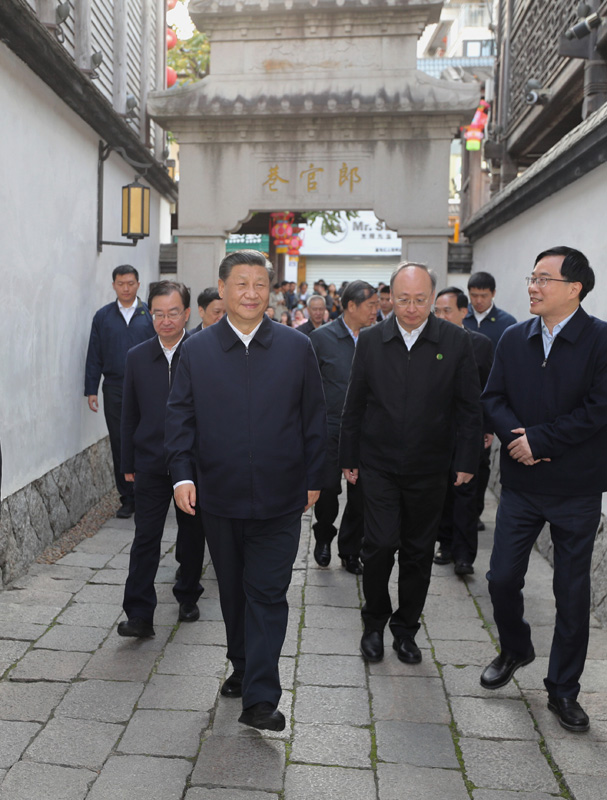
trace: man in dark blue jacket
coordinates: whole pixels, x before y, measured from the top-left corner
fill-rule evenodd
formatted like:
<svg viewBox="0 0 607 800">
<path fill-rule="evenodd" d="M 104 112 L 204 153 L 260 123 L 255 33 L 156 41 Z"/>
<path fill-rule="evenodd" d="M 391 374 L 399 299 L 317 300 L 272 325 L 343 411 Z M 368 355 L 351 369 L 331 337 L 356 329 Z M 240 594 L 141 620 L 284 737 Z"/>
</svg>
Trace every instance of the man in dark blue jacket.
<svg viewBox="0 0 607 800">
<path fill-rule="evenodd" d="M 326 448 L 326 413 L 320 373 L 309 338 L 286 326 L 275 324 L 266 316 L 273 270 L 262 254 L 256 251 L 240 251 L 226 255 L 219 268 L 219 291 L 226 304 L 226 315 L 218 323 L 190 337 L 183 345 L 180 364 L 168 403 L 165 445 L 178 507 L 193 515 L 197 500 L 201 509 L 204 529 L 218 580 L 221 606 L 227 633 L 228 654 L 235 670 L 220 689 L 223 696 L 242 698 L 241 722 L 260 729 L 283 730 L 286 721 L 277 707 L 281 695 L 278 662 L 286 630 L 288 611 L 286 596 L 298 547 L 302 512 L 316 501 L 321 486 Z M 197 472 L 198 494 L 193 482 Z"/>
<path fill-rule="evenodd" d="M 86 360 L 84 393 L 87 397 L 90 410 L 96 413 L 98 409 L 98 387 L 103 374 L 104 414 L 110 439 L 116 486 L 120 495 L 121 505 L 116 516 L 122 518 L 129 518 L 134 512 L 133 487 L 125 479 L 120 467 L 121 451 L 120 437 L 122 394 L 126 356 L 129 349 L 154 335 L 154 328 L 147 306 L 136 296 L 140 286 L 137 270 L 128 264 L 114 268 L 112 275 L 112 286 L 117 296 L 117 300 L 103 307 L 94 315 Z"/>
<path fill-rule="evenodd" d="M 316 543 L 314 550 L 314 558 L 321 567 L 328 567 L 331 557 L 330 545 L 337 532 L 334 523 L 338 514 L 342 475 L 338 456 L 340 423 L 355 349 L 361 329 L 374 324 L 377 315 L 378 301 L 375 288 L 365 281 L 356 280 L 349 283 L 342 295 L 343 314 L 337 319 L 311 332 L 310 339 L 315 350 L 321 373 L 327 406 L 329 434 L 327 457 L 321 494 L 314 508 L 316 522 L 313 527 Z M 343 513 L 338 536 L 339 555 L 346 570 L 353 574 L 362 574 L 359 556 L 363 533 L 363 509 L 362 486 L 358 481 L 355 485 L 347 482 L 347 502 Z"/>
<path fill-rule="evenodd" d="M 128 619 L 118 624 L 118 633 L 123 636 L 145 637 L 154 635 L 153 618 L 157 600 L 154 584 L 160 558 L 160 548 L 166 516 L 173 496 L 173 490 L 164 455 L 164 436 L 167 399 L 179 362 L 181 346 L 188 335 L 185 328 L 190 312 L 190 292 L 182 283 L 162 281 L 153 285 L 149 298 L 149 306 L 157 336 L 131 349 L 127 354 L 122 412 L 122 470 L 128 483 L 134 483 L 135 501 L 135 536 L 130 552 L 129 574 L 126 582 L 123 606 Z M 176 558 L 180 565 L 178 579 L 173 592 L 179 604 L 179 620 L 191 622 L 199 618 L 198 600 L 203 590 L 199 584 L 204 554 L 204 538 L 199 511 L 193 517 L 176 508 L 177 526 Z"/>
<path fill-rule="evenodd" d="M 590 567 L 595 536 L 600 522 L 602 493 L 607 489 L 607 324 L 586 314 L 579 304 L 594 286 L 594 274 L 584 254 L 569 247 L 556 247 L 538 254 L 529 284 L 530 310 L 536 318 L 509 328 L 501 339 L 482 401 L 501 443 L 501 495 L 488 580 L 501 647 L 500 655 L 482 672 L 481 683 L 487 690 L 504 686 L 518 668 L 535 660 L 530 628 L 524 617 L 523 585 L 531 549 L 544 524 L 549 522 L 554 551 L 554 591 L 556 602 L 556 622 L 545 685 L 548 692 L 548 708 L 557 715 L 562 726 L 571 731 L 587 731 L 589 719 L 577 701 L 588 644 L 590 603 Z"/>
</svg>

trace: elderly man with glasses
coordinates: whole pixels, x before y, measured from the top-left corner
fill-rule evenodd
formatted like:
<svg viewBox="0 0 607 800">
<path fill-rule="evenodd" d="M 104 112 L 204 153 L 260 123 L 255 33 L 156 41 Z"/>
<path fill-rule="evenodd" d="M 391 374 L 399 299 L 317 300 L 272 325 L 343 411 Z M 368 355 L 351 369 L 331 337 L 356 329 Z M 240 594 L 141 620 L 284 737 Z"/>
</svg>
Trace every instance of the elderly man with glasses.
<svg viewBox="0 0 607 800">
<path fill-rule="evenodd" d="M 157 335 L 129 351 L 126 362 L 122 415 L 122 468 L 126 481 L 134 485 L 135 505 L 135 536 L 130 552 L 129 572 L 126 583 L 123 605 L 127 618 L 119 623 L 117 633 L 122 636 L 142 638 L 154 636 L 153 618 L 156 605 L 154 582 L 160 559 L 160 549 L 165 521 L 173 496 L 173 489 L 164 454 L 165 419 L 168 396 L 180 360 L 182 343 L 189 337 L 185 327 L 190 315 L 190 292 L 182 283 L 161 281 L 152 285 L 148 302 Z M 179 620 L 192 623 L 199 618 L 198 600 L 202 592 L 200 582 L 205 545 L 199 510 L 192 516 L 176 508 L 178 530 L 175 556 L 180 564 L 179 577 L 172 591 L 179 604 Z"/>
<path fill-rule="evenodd" d="M 538 254 L 532 274 L 527 280 L 531 314 L 536 318 L 507 328 L 497 348 L 494 363 L 483 397 L 485 410 L 502 444 L 500 467 L 502 488 L 488 578 L 501 652 L 481 674 L 481 686 L 496 690 L 509 682 L 516 670 L 535 659 L 530 626 L 524 618 L 523 587 L 531 550 L 543 526 L 548 522 L 554 550 L 553 590 L 556 602 L 556 621 L 545 683 L 548 694 L 548 707 L 566 730 L 577 732 L 589 730 L 589 717 L 577 701 L 588 646 L 590 605 L 590 567 L 594 542 L 600 522 L 602 493 L 607 489 L 607 324 L 587 314 L 579 305 L 594 286 L 594 274 L 585 256 L 579 251 L 561 245 Z"/>
<path fill-rule="evenodd" d="M 470 336 L 463 330 L 430 314 L 435 294 L 436 278 L 424 265 L 403 263 L 394 272 L 390 281 L 394 314 L 381 324 L 361 331 L 353 362 L 342 419 L 339 462 L 350 484 L 361 478 L 364 500 L 364 537 L 362 549 L 364 605 L 362 611 L 364 631 L 360 652 L 369 663 L 383 660 L 383 631 L 389 620 L 398 659 L 411 664 L 421 662 L 421 653 L 415 641 L 430 579 L 433 555 L 452 458 L 458 485 L 470 481 L 477 466 L 481 426 L 480 387 Z M 397 551 L 399 568 L 397 609 L 393 612 L 388 585 Z"/>
</svg>

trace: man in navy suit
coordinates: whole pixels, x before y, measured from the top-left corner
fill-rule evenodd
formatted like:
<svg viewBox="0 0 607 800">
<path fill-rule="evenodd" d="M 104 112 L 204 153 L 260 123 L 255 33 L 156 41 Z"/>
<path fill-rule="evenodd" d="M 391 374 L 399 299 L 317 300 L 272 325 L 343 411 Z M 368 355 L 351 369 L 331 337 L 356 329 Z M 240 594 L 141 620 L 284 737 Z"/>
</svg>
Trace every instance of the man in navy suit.
<svg viewBox="0 0 607 800">
<path fill-rule="evenodd" d="M 218 580 L 221 606 L 227 633 L 228 657 L 235 669 L 220 689 L 223 696 L 242 697 L 243 711 L 238 721 L 259 729 L 283 730 L 286 720 L 277 707 L 281 694 L 278 663 L 289 617 L 286 596 L 298 547 L 302 513 L 318 499 L 322 482 L 327 440 L 325 404 L 319 368 L 309 338 L 286 326 L 275 324 L 265 315 L 274 271 L 261 252 L 244 250 L 227 255 L 219 267 L 218 289 L 226 304 L 226 315 L 216 324 L 191 337 L 183 346 L 180 365 L 168 403 L 165 446 L 178 506 L 191 515 L 199 502 L 204 528 Z M 193 481 L 198 474 L 198 493 Z"/>
<path fill-rule="evenodd" d="M 600 520 L 602 494 L 607 488 L 607 323 L 588 315 L 579 304 L 594 286 L 594 273 L 583 253 L 568 247 L 556 247 L 539 253 L 531 276 L 527 279 L 532 320 L 507 328 L 497 348 L 493 369 L 483 396 L 485 409 L 501 442 L 501 494 L 488 579 L 501 648 L 499 656 L 482 672 L 481 685 L 490 690 L 506 685 L 518 668 L 535 660 L 530 628 L 524 617 L 523 587 L 531 549 L 545 523 L 549 523 L 554 552 L 554 591 L 556 603 L 556 622 L 545 684 L 548 694 L 548 708 L 556 714 L 561 725 L 571 731 L 588 731 L 589 719 L 577 700 L 588 645 L 590 605 L 590 569 L 593 546 Z"/>
<path fill-rule="evenodd" d="M 154 326 L 158 335 L 130 350 L 126 361 L 122 413 L 122 468 L 127 482 L 134 484 L 136 530 L 130 553 L 129 574 L 126 582 L 123 606 L 128 618 L 118 624 L 118 635 L 137 637 L 154 636 L 153 617 L 156 604 L 154 581 L 158 567 L 164 525 L 173 494 L 172 485 L 164 455 L 164 434 L 167 398 L 179 363 L 181 346 L 188 335 L 185 328 L 190 312 L 190 292 L 182 283 L 162 281 L 153 285 L 148 299 Z M 176 555 L 181 568 L 173 592 L 179 604 L 180 621 L 192 622 L 199 618 L 198 600 L 202 592 L 200 582 L 205 544 L 199 512 L 192 516 L 176 508 L 178 529 Z"/>
</svg>

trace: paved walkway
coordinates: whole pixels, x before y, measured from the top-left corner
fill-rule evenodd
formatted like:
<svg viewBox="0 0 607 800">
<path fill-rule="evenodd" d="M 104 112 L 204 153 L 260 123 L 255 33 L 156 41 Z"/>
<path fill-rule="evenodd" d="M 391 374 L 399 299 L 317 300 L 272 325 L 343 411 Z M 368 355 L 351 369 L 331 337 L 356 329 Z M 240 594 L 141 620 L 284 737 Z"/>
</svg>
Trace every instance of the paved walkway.
<svg viewBox="0 0 607 800">
<path fill-rule="evenodd" d="M 517 682 L 493 693 L 480 689 L 479 670 L 496 655 L 485 577 L 492 528 L 482 535 L 476 575 L 465 582 L 454 576 L 451 567 L 435 567 L 418 644 L 424 649 L 422 665 L 401 665 L 386 634 L 386 658 L 381 664 L 366 666 L 358 654 L 360 634 L 360 585 L 336 563 L 327 570 L 318 569 L 311 555 L 308 515 L 290 593 L 290 623 L 281 663 L 284 691 L 281 708 L 289 720 L 285 733 L 259 733 L 236 722 L 241 703 L 217 695 L 227 669 L 217 587 L 211 565 L 205 569 L 201 622 L 177 624 L 177 607 L 172 597 L 174 521 L 167 525 L 159 584 L 155 640 L 125 640 L 116 636 L 133 522 L 113 520 L 54 565 L 34 565 L 29 574 L 0 596 L 0 800 L 346 800 L 546 800 L 551 797 L 602 800 L 607 796 L 607 633 L 594 620 L 581 700 L 592 718 L 589 734 L 567 734 L 547 709 L 542 684 L 554 616 L 550 566 L 534 553 L 528 582 L 527 605 L 538 659 L 519 673 Z M 493 519 L 494 506 L 484 516 Z"/>
</svg>

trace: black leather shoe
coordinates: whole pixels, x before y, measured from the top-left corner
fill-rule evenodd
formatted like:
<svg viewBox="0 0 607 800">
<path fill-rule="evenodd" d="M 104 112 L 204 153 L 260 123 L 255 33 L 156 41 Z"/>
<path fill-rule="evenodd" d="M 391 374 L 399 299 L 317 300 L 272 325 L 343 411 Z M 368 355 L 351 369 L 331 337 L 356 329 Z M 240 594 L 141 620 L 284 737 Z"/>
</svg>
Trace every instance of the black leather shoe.
<svg viewBox="0 0 607 800">
<path fill-rule="evenodd" d="M 284 730 L 286 724 L 284 715 L 274 707 L 271 703 L 263 701 L 243 710 L 238 721 L 242 723 L 258 729 L 265 730 L 280 731 Z"/>
<path fill-rule="evenodd" d="M 547 707 L 558 716 L 559 722 L 562 727 L 573 732 L 584 732 L 589 730 L 589 718 L 580 705 L 575 699 L 566 697 L 562 698 L 556 697 L 549 695 L 548 700 Z"/>
<path fill-rule="evenodd" d="M 131 517 L 134 513 L 134 503 L 124 502 L 120 507 L 116 513 L 116 518 L 126 519 Z"/>
<path fill-rule="evenodd" d="M 393 643 L 393 648 L 397 653 L 398 660 L 405 663 L 413 664 L 420 663 L 422 659 L 422 655 L 413 638 L 409 636 L 404 637 L 395 637 Z"/>
<path fill-rule="evenodd" d="M 225 680 L 220 689 L 220 694 L 225 697 L 232 698 L 238 698 L 242 697 L 242 685 L 244 674 L 244 672 L 239 670 L 234 670 L 230 676 Z"/>
<path fill-rule="evenodd" d="M 461 576 L 474 574 L 474 568 L 471 564 L 464 562 L 456 562 L 454 567 L 454 571 L 456 575 L 460 575 Z"/>
<path fill-rule="evenodd" d="M 179 613 L 178 617 L 180 621 L 189 622 L 197 621 L 200 617 L 200 612 L 196 603 L 184 602 L 179 605 Z"/>
<path fill-rule="evenodd" d="M 452 559 L 452 555 L 451 551 L 443 547 L 439 547 L 434 556 L 433 562 L 438 565 L 445 565 L 451 563 Z"/>
<path fill-rule="evenodd" d="M 371 663 L 376 663 L 383 660 L 384 655 L 383 632 L 377 631 L 370 631 L 364 633 L 361 639 L 360 650 L 365 660 Z"/>
<path fill-rule="evenodd" d="M 477 523 L 477 530 L 480 532 L 482 532 L 486 530 L 486 527 L 484 523 L 479 519 Z"/>
<path fill-rule="evenodd" d="M 152 624 L 140 618 L 133 618 L 128 620 L 124 620 L 119 623 L 117 629 L 117 633 L 121 636 L 127 637 L 146 638 L 155 636 L 155 632 Z"/>
<path fill-rule="evenodd" d="M 317 564 L 322 567 L 326 567 L 330 564 L 331 558 L 331 554 L 330 545 L 325 543 L 316 543 L 314 550 L 314 558 Z"/>
<path fill-rule="evenodd" d="M 512 678 L 516 670 L 521 667 L 529 664 L 534 661 L 535 657 L 533 648 L 527 657 L 523 658 L 512 656 L 502 652 L 484 669 L 481 675 L 480 681 L 482 688 L 493 690 L 501 687 L 507 684 Z"/>
<path fill-rule="evenodd" d="M 344 568 L 350 573 L 356 575 L 360 575 L 363 573 L 363 569 L 362 565 L 358 556 L 352 555 L 348 555 L 340 558 Z"/>
</svg>

